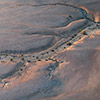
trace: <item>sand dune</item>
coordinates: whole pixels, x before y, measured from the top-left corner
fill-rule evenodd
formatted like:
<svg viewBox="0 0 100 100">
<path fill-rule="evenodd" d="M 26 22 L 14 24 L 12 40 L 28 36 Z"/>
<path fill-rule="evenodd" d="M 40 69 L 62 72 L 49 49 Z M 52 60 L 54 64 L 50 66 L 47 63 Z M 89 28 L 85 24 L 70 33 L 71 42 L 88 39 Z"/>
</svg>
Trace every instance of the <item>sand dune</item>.
<svg viewBox="0 0 100 100">
<path fill-rule="evenodd" d="M 99 100 L 100 96 L 100 83 L 99 79 L 100 75 L 100 63 L 99 59 L 100 59 L 99 53 L 100 49 L 100 23 L 99 25 L 100 17 L 99 4 L 100 4 L 99 0 L 57 0 L 0 0 L 0 100 Z"/>
<path fill-rule="evenodd" d="M 0 96 L 1 100 L 6 100 L 7 98 L 11 100 L 22 100 L 20 99 L 27 100 L 73 100 L 76 98 L 78 100 L 82 100 L 86 99 L 87 100 L 91 99 L 94 100 L 94 99 L 99 100 L 100 95 L 99 94 L 99 86 L 100 82 L 98 79 L 100 75 L 99 72 L 100 71 L 99 64 L 99 52 L 100 46 L 99 42 L 100 38 L 100 31 L 98 30 L 96 30 L 94 35 L 87 36 L 76 42 L 68 49 L 54 56 L 53 59 L 57 59 L 57 61 L 55 60 L 45 61 L 41 61 L 34 64 L 35 63 L 27 64 L 29 63 L 24 64 L 26 63 L 23 64 L 26 65 L 26 69 L 25 71 L 25 67 L 21 67 L 20 68 L 19 71 L 13 77 L 9 77 L 5 79 L 4 78 L 4 82 L 6 82 L 2 90 L 2 84 L 1 87 Z M 21 68 L 22 69 L 23 68 L 23 71 L 20 71 Z M 59 61 L 63 61 L 63 63 L 61 62 Z M 3 80 L 2 82 L 3 85 Z M 18 90 L 18 94 L 17 92 Z"/>
<path fill-rule="evenodd" d="M 0 51 L 3 53 L 23 53 L 39 51 L 46 49 L 50 47 L 60 40 L 58 39 L 66 36 L 69 35 L 70 35 L 78 31 L 86 25 L 87 25 L 89 21 L 90 20 L 86 19 L 85 11 L 77 7 L 69 5 L 63 4 L 48 4 L 42 5 L 41 3 L 38 5 L 34 5 L 28 4 L 30 5 L 24 4 L 16 4 L 19 2 L 12 3 L 8 1 L 9 2 L 4 2 L 4 3 L 0 5 L 3 6 L 4 4 L 4 8 L 1 8 L 0 13 L 1 14 L 0 21 Z M 67 33 L 64 36 L 63 35 L 62 37 L 63 33 Z M 82 20 L 83 20 L 83 22 L 79 22 Z M 75 24 L 76 22 L 75 27 L 74 26 L 74 22 Z M 73 24 L 73 25 L 70 25 L 70 23 Z M 43 48 L 45 49 L 40 49 Z M 41 44 L 40 42 L 41 40 Z M 86 20 L 88 21 L 85 21 Z M 29 36 L 30 35 L 32 36 Z M 45 36 L 46 35 L 48 36 Z"/>
</svg>

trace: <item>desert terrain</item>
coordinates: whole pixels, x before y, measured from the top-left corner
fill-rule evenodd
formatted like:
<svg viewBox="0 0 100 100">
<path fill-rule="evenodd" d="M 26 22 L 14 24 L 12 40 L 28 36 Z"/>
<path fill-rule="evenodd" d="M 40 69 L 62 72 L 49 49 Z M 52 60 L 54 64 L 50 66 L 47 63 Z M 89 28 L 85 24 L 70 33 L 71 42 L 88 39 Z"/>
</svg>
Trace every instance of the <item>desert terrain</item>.
<svg viewBox="0 0 100 100">
<path fill-rule="evenodd" d="M 100 83 L 99 79 L 100 75 L 100 33 L 100 1 L 98 0 L 39 0 L 0 0 L 0 100 L 100 100 Z"/>
</svg>

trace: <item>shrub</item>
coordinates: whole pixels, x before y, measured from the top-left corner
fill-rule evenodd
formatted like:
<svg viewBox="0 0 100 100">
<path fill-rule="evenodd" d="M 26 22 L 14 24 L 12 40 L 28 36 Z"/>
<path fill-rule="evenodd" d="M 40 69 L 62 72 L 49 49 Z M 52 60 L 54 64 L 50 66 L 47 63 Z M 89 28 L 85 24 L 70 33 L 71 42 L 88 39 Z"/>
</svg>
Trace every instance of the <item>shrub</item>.
<svg viewBox="0 0 100 100">
<path fill-rule="evenodd" d="M 67 42 L 67 46 L 68 44 L 69 46 L 73 44 L 71 42 Z"/>
<path fill-rule="evenodd" d="M 62 63 L 63 63 L 63 61 L 59 62 Z"/>
<path fill-rule="evenodd" d="M 37 60 L 39 57 L 36 57 Z"/>
<path fill-rule="evenodd" d="M 54 50 L 50 50 L 53 52 L 54 52 Z"/>
<path fill-rule="evenodd" d="M 48 61 L 49 60 L 52 58 L 48 57 Z"/>
<path fill-rule="evenodd" d="M 74 38 L 74 36 L 71 37 Z"/>
<path fill-rule="evenodd" d="M 7 56 L 8 56 L 8 54 L 4 55 Z"/>
<path fill-rule="evenodd" d="M 21 58 L 21 60 L 24 60 L 24 58 Z"/>
<path fill-rule="evenodd" d="M 23 56 L 23 55 L 24 54 L 20 55 Z"/>
<path fill-rule="evenodd" d="M 45 59 L 45 61 L 48 61 L 48 59 Z"/>
<path fill-rule="evenodd" d="M 29 63 L 32 61 L 30 60 L 26 61 Z"/>
<path fill-rule="evenodd" d="M 44 53 L 40 54 L 43 55 L 44 55 Z"/>
<path fill-rule="evenodd" d="M 23 71 L 22 67 L 20 70 Z"/>
<path fill-rule="evenodd" d="M 10 58 L 10 61 L 13 61 L 13 58 Z"/>
<path fill-rule="evenodd" d="M 77 36 L 77 34 L 74 34 L 74 36 Z"/>
<path fill-rule="evenodd" d="M 87 35 L 85 31 L 83 29 L 81 32 L 82 35 Z"/>
</svg>

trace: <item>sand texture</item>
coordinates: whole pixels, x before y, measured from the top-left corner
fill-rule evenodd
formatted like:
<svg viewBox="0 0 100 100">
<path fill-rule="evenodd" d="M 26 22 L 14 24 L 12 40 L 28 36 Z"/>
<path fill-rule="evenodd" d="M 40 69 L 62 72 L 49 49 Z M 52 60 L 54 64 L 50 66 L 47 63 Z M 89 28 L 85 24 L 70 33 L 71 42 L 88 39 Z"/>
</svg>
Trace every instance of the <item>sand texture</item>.
<svg viewBox="0 0 100 100">
<path fill-rule="evenodd" d="M 100 8 L 100 4 L 99 0 L 0 0 L 0 100 L 100 100 L 100 60 Z"/>
</svg>

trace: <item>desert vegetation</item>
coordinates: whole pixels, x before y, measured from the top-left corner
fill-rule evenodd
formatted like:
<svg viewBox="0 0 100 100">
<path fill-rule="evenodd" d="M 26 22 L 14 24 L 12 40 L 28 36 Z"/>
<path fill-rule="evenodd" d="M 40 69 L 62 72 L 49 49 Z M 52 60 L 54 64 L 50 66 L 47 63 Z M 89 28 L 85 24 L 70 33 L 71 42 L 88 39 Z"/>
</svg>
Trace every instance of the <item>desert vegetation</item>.
<svg viewBox="0 0 100 100">
<path fill-rule="evenodd" d="M 100 15 L 99 4 L 100 4 L 99 0 L 90 0 L 84 1 L 86 0 L 1 0 L 0 3 L 0 100 L 99 100 L 100 96 L 99 76 L 100 76 L 99 60 L 100 56 L 99 57 L 100 41 Z"/>
</svg>

